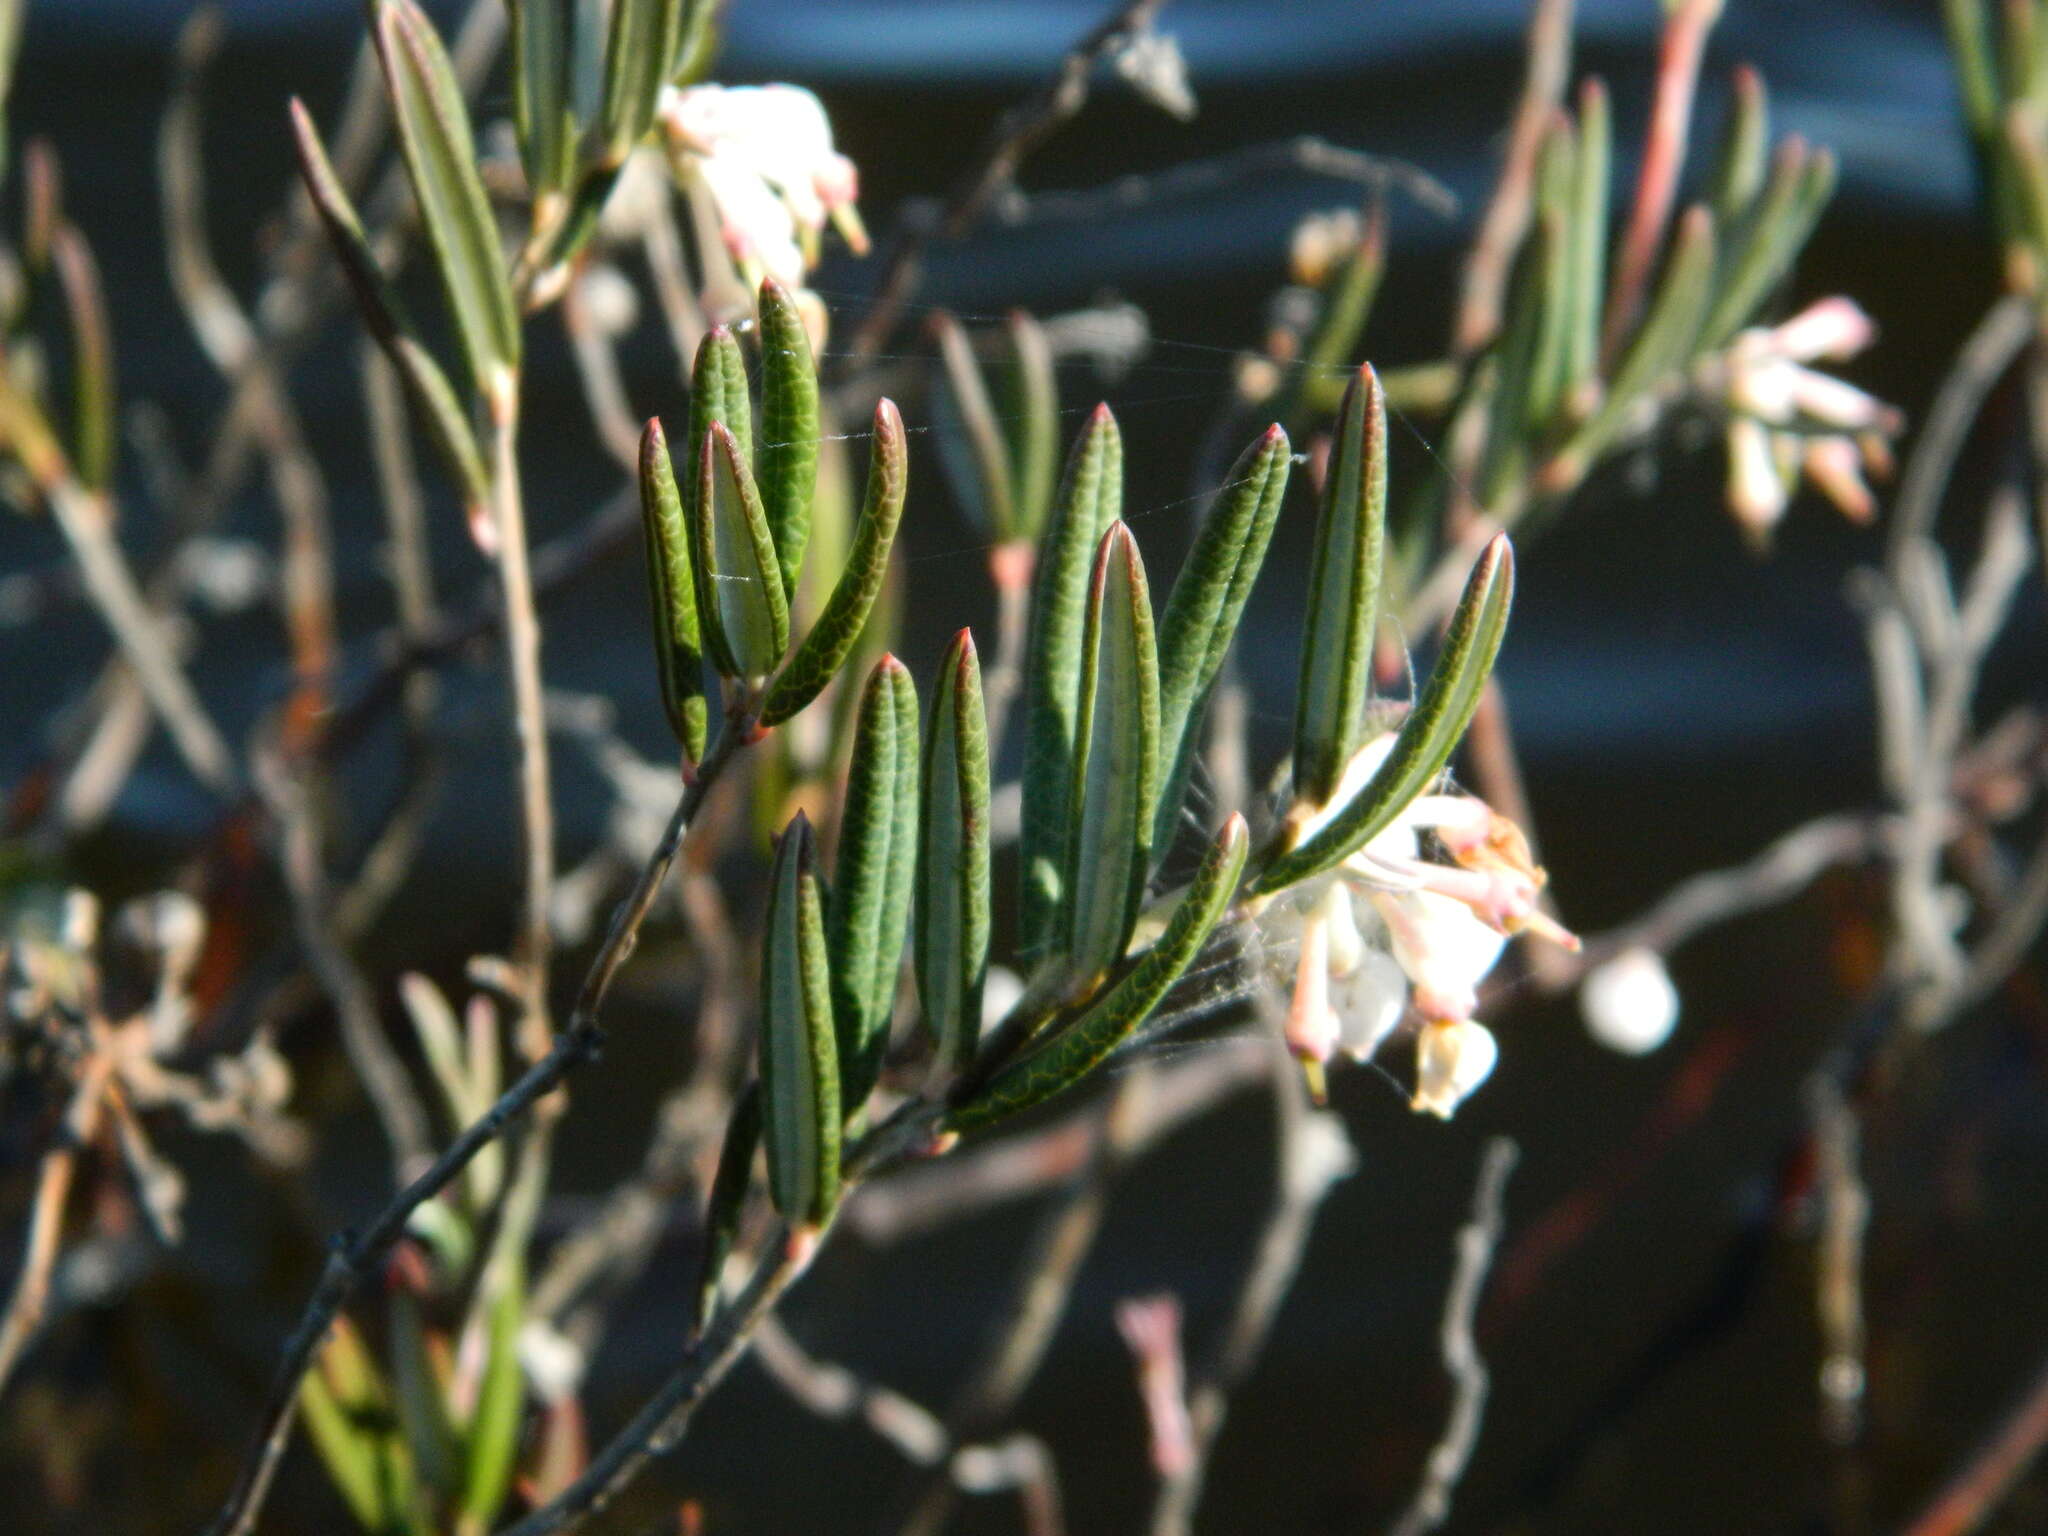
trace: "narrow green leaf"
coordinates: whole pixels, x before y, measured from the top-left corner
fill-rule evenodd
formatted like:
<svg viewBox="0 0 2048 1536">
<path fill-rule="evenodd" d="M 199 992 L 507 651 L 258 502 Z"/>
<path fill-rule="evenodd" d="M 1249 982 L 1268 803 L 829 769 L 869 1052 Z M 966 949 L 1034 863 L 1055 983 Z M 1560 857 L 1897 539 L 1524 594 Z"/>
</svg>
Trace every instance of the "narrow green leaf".
<svg viewBox="0 0 2048 1536">
<path fill-rule="evenodd" d="M 1543 475 L 1549 488 L 1574 484 L 1599 460 L 1627 419 L 1631 408 L 1645 392 L 1691 359 L 1701 339 L 1714 264 L 1715 242 L 1712 216 L 1704 206 L 1694 205 L 1680 218 L 1662 278 L 1645 317 L 1624 351 L 1598 410 L 1572 437 Z"/>
<path fill-rule="evenodd" d="M 763 678 L 772 672 L 788 648 L 788 612 L 765 513 L 739 443 L 723 421 L 713 420 L 699 451 L 693 554 L 700 624 L 707 652 L 722 675 L 734 678 Z"/>
<path fill-rule="evenodd" d="M 1087 587 L 1095 548 L 1106 528 L 1120 515 L 1122 495 L 1122 444 L 1116 422 L 1107 405 L 1098 405 L 1075 445 L 1037 558 L 1025 681 L 1026 728 L 1022 785 L 1021 864 L 1021 949 L 1040 952 L 1050 943 L 1061 902 L 1060 871 L 1065 856 Z"/>
<path fill-rule="evenodd" d="M 713 422 L 723 422 L 739 445 L 739 457 L 751 464 L 753 455 L 752 417 L 745 360 L 739 344 L 726 326 L 713 326 L 702 339 L 693 365 L 690 406 L 691 443 L 700 443 Z"/>
<path fill-rule="evenodd" d="M 521 359 L 519 325 L 495 221 L 478 172 L 478 158 L 462 93 L 440 39 L 414 0 L 376 0 L 376 38 L 404 157 L 421 215 L 477 391 L 495 403 L 511 388 Z"/>
<path fill-rule="evenodd" d="M 1012 538 L 1034 541 L 1040 536 L 1051 508 L 1058 468 L 1058 390 L 1052 350 L 1042 327 L 1027 312 L 1014 309 L 1005 320 L 1010 349 L 1003 404 L 1009 425 L 1007 450 L 1013 477 L 1011 496 Z"/>
<path fill-rule="evenodd" d="M 875 600 L 885 582 L 894 536 L 902 514 L 907 485 L 907 449 L 903 425 L 895 404 L 885 397 L 878 403 L 874 418 L 866 495 L 843 570 L 818 619 L 770 685 L 760 714 L 763 725 L 773 725 L 794 715 L 811 702 L 836 673 L 859 639 Z"/>
<path fill-rule="evenodd" d="M 23 16 L 27 0 L 0 0 L 0 176 L 6 171 L 10 144 L 7 130 L 9 114 L 8 108 L 18 55 Z"/>
<path fill-rule="evenodd" d="M 1385 209 L 1377 199 L 1368 210 L 1360 238 L 1325 291 L 1322 310 L 1312 337 L 1304 351 L 1299 377 L 1307 382 L 1343 372 L 1356 349 L 1375 302 L 1385 265 Z"/>
<path fill-rule="evenodd" d="M 751 1079 L 736 1099 L 723 1139 L 719 1159 L 708 1199 L 704 1229 L 704 1244 L 694 1302 L 692 1334 L 700 1333 L 714 1311 L 723 1267 L 737 1236 L 752 1175 L 753 1160 L 762 1140 L 762 1100 L 760 1079 Z"/>
<path fill-rule="evenodd" d="M 717 21 L 722 0 L 686 0 L 677 55 L 671 70 L 671 81 L 680 86 L 686 86 L 703 78 L 708 71 L 717 47 L 718 37 Z"/>
<path fill-rule="evenodd" d="M 406 1288 L 396 1287 L 390 1298 L 390 1353 L 393 1364 L 393 1394 L 404 1437 L 420 1479 L 439 1501 L 453 1497 L 458 1490 L 461 1451 L 441 1383 L 428 1347 L 419 1300 Z"/>
<path fill-rule="evenodd" d="M 575 126 L 568 101 L 570 61 L 575 21 L 573 0 L 512 0 L 508 7 L 513 57 L 514 119 L 529 186 L 536 198 L 564 190 L 573 168 Z"/>
<path fill-rule="evenodd" d="M 841 1126 L 839 1079 L 822 899 L 814 864 L 813 836 L 807 819 L 800 811 L 783 833 L 772 874 L 762 966 L 762 997 L 759 1061 L 771 1196 L 779 1213 L 794 1224 L 820 1226 L 828 1219 L 838 1196 Z"/>
<path fill-rule="evenodd" d="M 1063 880 L 1066 925 L 1063 945 L 1072 981 L 1086 985 L 1120 959 L 1132 933 L 1151 864 L 1152 823 L 1157 780 L 1160 702 L 1157 655 L 1148 586 L 1136 542 L 1125 523 L 1113 522 L 1099 545 L 1090 585 L 1082 651 L 1083 667 L 1069 817 L 1069 840 Z"/>
<path fill-rule="evenodd" d="M 964 1132 L 992 1124 L 1052 1097 L 1090 1074 L 1152 1013 L 1199 953 L 1234 896 L 1246 860 L 1249 838 L 1244 818 L 1234 813 L 1221 829 L 1158 940 L 1123 975 L 1069 1025 L 1002 1071 L 969 1101 L 952 1109 L 946 1119 L 947 1128 Z"/>
<path fill-rule="evenodd" d="M 1747 225 L 1737 253 L 1727 262 L 1726 275 L 1700 333 L 1701 345 L 1710 350 L 1724 345 L 1755 318 L 1755 313 L 1790 270 L 1833 194 L 1837 173 L 1836 158 L 1826 148 L 1809 151 L 1796 139 L 1787 139 L 1774 162 L 1772 177 Z"/>
<path fill-rule="evenodd" d="M 1339 414 L 1314 548 L 1295 714 L 1293 770 L 1296 801 L 1320 805 L 1334 788 L 1346 764 L 1362 742 L 1378 618 L 1383 559 L 1387 473 L 1385 405 L 1377 377 L 1368 363 L 1355 374 Z"/>
<path fill-rule="evenodd" d="M 81 483 L 97 491 L 111 486 L 116 461 L 118 395 L 115 382 L 113 341 L 97 264 L 81 232 L 67 220 L 58 226 L 52 244 L 52 257 L 67 311 L 73 388 L 73 466 Z"/>
<path fill-rule="evenodd" d="M 989 761 L 980 671 L 971 632 L 962 628 L 949 647 L 941 667 L 923 747 L 914 918 L 914 964 L 923 1020 L 936 1042 L 940 1060 L 955 1067 L 970 1059 L 978 1039 L 990 926 Z"/>
<path fill-rule="evenodd" d="M 1173 586 L 1159 627 L 1160 693 L 1160 737 L 1165 775 L 1157 801 L 1152 838 L 1154 859 L 1163 858 L 1174 841 L 1211 689 L 1222 668 L 1246 602 L 1260 570 L 1283 500 L 1292 465 L 1291 442 L 1277 422 L 1243 452 L 1234 465 Z"/>
<path fill-rule="evenodd" d="M 418 1505 L 415 1471 L 383 1381 L 360 1336 L 348 1321 L 338 1318 L 314 1365 L 299 1382 L 299 1405 L 308 1433 L 350 1511 L 371 1536 L 424 1536 L 430 1527 Z"/>
<path fill-rule="evenodd" d="M 489 476 L 470 421 L 445 373 L 413 336 L 411 324 L 371 250 L 357 214 L 332 167 L 311 117 L 296 97 L 291 102 L 292 126 L 303 179 L 370 333 L 391 358 L 412 407 L 471 510 L 475 527 L 489 501 Z"/>
<path fill-rule="evenodd" d="M 689 762 L 700 760 L 706 748 L 708 711 L 702 680 L 703 655 L 688 528 L 665 436 L 658 418 L 649 420 L 642 436 L 639 461 L 639 482 L 657 668 L 663 706 L 671 727 Z"/>
<path fill-rule="evenodd" d="M 1576 159 L 1569 232 L 1570 299 L 1567 349 L 1563 367 L 1566 387 L 1574 396 L 1592 386 L 1597 365 L 1609 227 L 1611 156 L 1611 114 L 1605 85 L 1596 78 L 1587 80 L 1580 89 L 1578 119 L 1579 151 Z"/>
<path fill-rule="evenodd" d="M 839 1060 L 841 1109 L 849 1119 L 862 1108 L 878 1075 L 886 1046 L 905 940 L 916 867 L 919 753 L 917 696 L 909 671 L 892 655 L 885 654 L 871 671 L 858 708 L 829 902 L 827 935 Z"/>
<path fill-rule="evenodd" d="M 1769 148 L 1769 105 L 1762 76 L 1747 64 L 1737 68 L 1732 77 L 1727 115 L 1710 184 L 1709 202 L 1720 228 L 1733 231 L 1765 185 Z"/>
<path fill-rule="evenodd" d="M 607 45 L 601 123 L 604 163 L 611 168 L 622 164 L 653 122 L 659 93 L 677 56 L 682 28 L 682 0 L 613 0 Z"/>
<path fill-rule="evenodd" d="M 1333 867 L 1382 832 L 1442 772 L 1471 719 L 1505 633 L 1513 590 L 1513 553 L 1505 534 L 1494 537 L 1475 563 L 1448 630 L 1438 660 L 1385 761 L 1369 781 L 1310 836 L 1272 860 L 1252 881 L 1252 894 L 1274 893 Z"/>
<path fill-rule="evenodd" d="M 487 1274 L 487 1283 L 494 1285 L 487 1316 L 487 1352 L 476 1405 L 468 1426 L 464 1488 L 459 1508 L 459 1530 L 489 1531 L 509 1489 L 517 1455 L 525 1386 L 517 1349 L 526 1296 L 523 1259 L 516 1252 L 507 1255 L 502 1271 Z"/>
<path fill-rule="evenodd" d="M 762 357 L 761 439 L 758 450 L 758 479 L 787 595 L 793 599 L 809 536 L 817 478 L 820 441 L 818 380 L 807 329 L 790 292 L 772 276 L 763 282 L 759 298 L 759 338 Z"/>
<path fill-rule="evenodd" d="M 971 459 L 978 503 L 965 487 L 966 475 L 955 473 L 958 493 L 976 509 L 990 538 L 1003 544 L 1017 537 L 1015 504 L 1016 486 L 1011 454 L 982 370 L 966 332 L 952 314 L 938 310 L 930 321 L 942 365 L 934 402 L 941 433 L 941 445 L 950 460 Z"/>
<path fill-rule="evenodd" d="M 1996 131 L 2001 102 L 1985 0 L 1943 0 L 1944 22 L 1966 118 L 1973 132 L 1981 141 L 1988 140 Z"/>
</svg>

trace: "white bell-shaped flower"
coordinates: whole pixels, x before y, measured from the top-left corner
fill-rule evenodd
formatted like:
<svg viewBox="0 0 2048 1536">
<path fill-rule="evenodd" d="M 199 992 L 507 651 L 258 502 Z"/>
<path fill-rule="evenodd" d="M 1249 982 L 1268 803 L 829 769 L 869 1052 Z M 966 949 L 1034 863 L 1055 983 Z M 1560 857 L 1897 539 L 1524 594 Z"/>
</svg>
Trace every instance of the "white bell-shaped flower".
<svg viewBox="0 0 2048 1536">
<path fill-rule="evenodd" d="M 1461 1103 L 1489 1077 L 1498 1060 L 1498 1044 L 1486 1026 L 1468 1018 L 1427 1024 L 1418 1039 L 1416 1088 L 1411 1102 L 1414 1109 L 1449 1119 Z"/>
</svg>

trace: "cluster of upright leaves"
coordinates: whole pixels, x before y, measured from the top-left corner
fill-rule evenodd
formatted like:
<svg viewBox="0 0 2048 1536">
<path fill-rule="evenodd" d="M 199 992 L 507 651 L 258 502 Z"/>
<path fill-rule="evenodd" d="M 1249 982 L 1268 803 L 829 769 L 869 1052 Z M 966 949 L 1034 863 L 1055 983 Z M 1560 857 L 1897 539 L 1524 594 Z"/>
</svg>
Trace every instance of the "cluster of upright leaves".
<svg viewBox="0 0 2048 1536">
<path fill-rule="evenodd" d="M 866 494 L 835 581 L 803 638 L 792 645 L 792 613 L 803 577 L 818 477 L 820 395 L 810 342 L 788 290 L 770 278 L 759 294 L 761 368 L 758 446 L 745 354 L 727 327 L 713 328 L 700 346 L 693 371 L 688 444 L 680 478 L 660 421 L 649 421 L 641 443 L 640 480 L 659 677 L 666 713 L 688 759 L 697 760 L 706 750 L 708 712 L 702 671 L 705 659 L 726 685 L 728 712 L 750 730 L 771 728 L 792 718 L 816 699 L 853 653 L 882 590 L 907 487 L 907 451 L 901 415 L 886 397 L 874 410 Z"/>
<path fill-rule="evenodd" d="M 1944 0 L 1944 11 L 1965 119 L 1990 187 L 1992 210 L 2006 255 L 2006 277 L 2014 291 L 2029 292 L 2048 303 L 2048 181 L 2048 9 L 2038 0 L 2021 0 L 1999 7 L 2000 23 L 1995 29 L 1986 0 Z"/>
<path fill-rule="evenodd" d="M 46 142 L 32 140 L 22 158 L 23 235 L 10 263 L 18 276 L 0 312 L 0 450 L 18 466 L 36 492 L 47 495 L 58 482 L 71 481 L 91 493 L 110 491 L 115 470 L 117 397 L 111 331 L 97 265 L 85 237 L 63 207 L 61 174 L 54 151 Z M 0 107 L 12 68 L 18 16 L 0 6 Z M 54 385 L 68 373 L 69 402 L 60 400 Z"/>
<path fill-rule="evenodd" d="M 1277 424 L 1247 447 L 1218 496 L 1157 621 L 1137 540 L 1121 519 L 1121 449 L 1115 417 L 1100 407 L 1079 434 L 1037 548 L 1027 674 L 1020 863 L 1020 960 L 1029 975 L 1022 1000 L 987 1040 L 979 1032 L 990 947 L 989 747 L 974 640 L 962 630 L 941 661 L 914 773 L 907 757 L 918 710 L 907 672 L 884 656 L 863 690 L 833 879 L 823 883 L 808 822 L 799 815 L 778 848 L 763 959 L 760 1095 L 735 1116 L 713 1202 L 706 1306 L 741 1210 L 757 1141 L 766 1140 L 773 1203 L 800 1230 L 827 1222 L 840 1182 L 843 1133 L 862 1113 L 886 1048 L 907 904 L 917 996 L 950 1131 L 979 1129 L 1041 1102 L 1093 1073 L 1159 1007 L 1239 900 L 1263 898 L 1326 871 L 1377 833 L 1440 774 L 1471 716 L 1502 639 L 1512 587 L 1512 557 L 1503 535 L 1477 561 L 1432 671 L 1383 766 L 1341 806 L 1327 802 L 1369 734 L 1386 508 L 1386 418 L 1379 382 L 1368 367 L 1355 376 L 1340 413 L 1318 527 L 1296 721 L 1294 811 L 1256 856 L 1245 820 L 1234 815 L 1209 838 L 1191 882 L 1163 902 L 1147 943 L 1136 938 L 1145 897 L 1186 810 L 1187 786 L 1205 711 L 1282 506 L 1293 454 Z M 700 399 L 716 396 L 724 364 L 699 378 Z M 765 570 L 774 541 L 757 537 Z"/>
<path fill-rule="evenodd" d="M 1496 536 L 1474 564 L 1444 637 L 1437 660 L 1401 726 L 1393 748 L 1372 776 L 1335 807 L 1330 798 L 1373 730 L 1372 683 L 1381 620 L 1387 491 L 1387 428 L 1384 396 L 1377 376 L 1367 364 L 1353 378 L 1338 415 L 1317 529 L 1296 701 L 1293 765 L 1293 807 L 1249 887 L 1253 895 L 1270 895 L 1335 867 L 1381 832 L 1442 773 L 1472 717 L 1504 637 L 1513 588 L 1513 555 L 1505 534 Z M 1316 830 L 1296 841 L 1304 824 Z"/>
<path fill-rule="evenodd" d="M 1658 399 L 1672 394 L 1695 364 L 1726 347 L 1778 289 L 1809 237 L 1836 184 L 1833 154 L 1790 137 L 1770 148 L 1766 95 L 1758 75 L 1738 70 L 1715 163 L 1702 196 L 1676 219 L 1660 255 L 1658 278 L 1639 316 L 1616 313 L 1617 295 L 1608 291 L 1609 118 L 1606 94 L 1598 79 L 1582 85 L 1575 115 L 1560 112 L 1538 155 L 1533 220 L 1513 271 L 1501 334 L 1472 371 L 1458 413 L 1478 417 L 1484 440 L 1477 488 L 1482 501 L 1504 522 L 1549 506 L 1577 486 Z"/>
<path fill-rule="evenodd" d="M 414 1212 L 407 1262 L 394 1267 L 389 1296 L 389 1327 L 381 1358 L 348 1320 L 340 1319 L 299 1388 L 299 1406 L 321 1462 L 360 1526 L 376 1535 L 489 1530 L 513 1483 L 524 1418 L 518 1339 L 526 1302 L 525 1226 L 516 1192 L 508 1187 L 502 1150 L 493 1145 L 473 1160 L 456 1186 Z M 422 1055 L 451 1125 L 469 1124 L 484 1113 L 500 1093 L 502 1066 L 495 1011 L 480 1001 L 461 1022 L 437 989 L 420 977 L 407 977 L 401 987 Z M 550 1425 L 542 1436 L 558 1437 L 567 1426 Z"/>
<path fill-rule="evenodd" d="M 575 256 L 594 231 L 597 218 L 630 153 L 654 124 L 663 88 L 700 79 L 714 50 L 717 0 L 615 0 L 608 9 L 573 0 L 512 0 L 508 7 L 512 33 L 514 119 L 532 201 L 531 229 L 521 264 L 541 285 Z"/>
<path fill-rule="evenodd" d="M 374 40 L 405 166 L 466 372 L 468 402 L 423 342 L 404 308 L 304 105 L 295 98 L 290 109 L 302 175 L 370 332 L 389 357 L 423 426 L 465 499 L 473 534 L 485 549 L 493 546 L 491 475 L 477 429 L 479 409 L 500 428 L 516 417 L 521 346 L 518 312 L 495 221 L 478 169 L 475 139 L 461 90 L 440 37 L 414 0 L 374 0 L 372 19 Z"/>
</svg>

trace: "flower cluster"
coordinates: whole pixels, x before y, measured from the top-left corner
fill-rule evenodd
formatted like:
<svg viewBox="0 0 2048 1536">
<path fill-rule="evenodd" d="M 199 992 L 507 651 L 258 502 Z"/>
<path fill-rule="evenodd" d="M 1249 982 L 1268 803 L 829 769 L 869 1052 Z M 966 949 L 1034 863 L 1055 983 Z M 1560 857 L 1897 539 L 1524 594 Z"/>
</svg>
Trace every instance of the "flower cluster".
<svg viewBox="0 0 2048 1536">
<path fill-rule="evenodd" d="M 828 220 L 857 254 L 865 254 L 868 239 L 855 207 L 859 179 L 853 162 L 835 149 L 830 122 L 815 94 L 787 83 L 742 88 L 703 84 L 664 91 L 659 114 L 672 161 L 685 192 L 705 191 L 716 210 L 718 234 L 750 290 L 770 275 L 794 291 L 818 259 L 819 239 Z"/>
<path fill-rule="evenodd" d="M 1853 521 L 1868 522 L 1875 504 L 1865 474 L 1887 475 L 1891 462 L 1888 439 L 1901 428 L 1899 412 L 1865 392 L 1808 365 L 1846 361 L 1867 348 L 1876 337 L 1876 325 L 1852 300 L 1835 296 L 1817 302 L 1774 328 L 1753 328 L 1738 335 L 1720 361 L 1724 376 L 1718 381 L 1728 413 L 1728 507 L 1747 533 L 1759 542 L 1769 538 L 1803 476 Z"/>
<path fill-rule="evenodd" d="M 1319 1087 L 1322 1064 L 1339 1051 L 1359 1062 L 1370 1060 L 1411 1009 L 1419 1016 L 1413 1108 L 1446 1118 L 1492 1072 L 1499 1050 L 1492 1033 L 1474 1017 L 1480 983 L 1498 960 L 1510 936 L 1527 931 L 1574 949 L 1578 941 L 1537 906 L 1545 880 L 1519 827 L 1472 795 L 1440 793 L 1420 795 L 1387 827 L 1325 878 L 1298 891 L 1285 910 L 1301 929 L 1286 1039 Z M 1299 836 L 1309 837 L 1370 780 L 1393 747 L 1394 734 L 1376 736 L 1353 758 L 1327 807 L 1303 823 Z"/>
</svg>

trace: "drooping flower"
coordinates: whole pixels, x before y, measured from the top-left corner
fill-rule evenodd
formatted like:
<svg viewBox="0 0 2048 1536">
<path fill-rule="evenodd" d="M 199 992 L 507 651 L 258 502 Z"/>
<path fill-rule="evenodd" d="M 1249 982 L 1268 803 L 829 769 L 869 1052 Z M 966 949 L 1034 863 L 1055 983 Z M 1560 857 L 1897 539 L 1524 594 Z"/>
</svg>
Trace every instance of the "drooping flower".
<svg viewBox="0 0 2048 1536">
<path fill-rule="evenodd" d="M 1538 906 L 1545 879 L 1520 828 L 1474 796 L 1442 793 L 1418 796 L 1391 824 L 1331 873 L 1292 899 L 1290 921 L 1298 921 L 1300 936 L 1285 1036 L 1319 1092 L 1322 1065 L 1337 1052 L 1368 1061 L 1411 1007 L 1420 1016 L 1414 1108 L 1446 1117 L 1491 1071 L 1499 1051 L 1491 1033 L 1473 1019 L 1479 988 L 1512 935 L 1527 931 L 1572 948 L 1578 941 Z M 1348 765 L 1328 805 L 1305 819 L 1300 836 L 1310 836 L 1368 782 L 1392 749 L 1394 734 L 1388 732 L 1368 743 Z"/>
<path fill-rule="evenodd" d="M 817 258 L 819 237 L 829 220 L 858 254 L 867 251 L 867 238 L 855 207 L 859 176 L 852 161 L 836 150 L 828 117 L 812 92 L 785 83 L 742 88 L 703 84 L 664 91 L 659 115 L 679 177 L 700 183 L 716 206 L 721 242 L 751 288 L 770 275 L 796 290 Z"/>
<path fill-rule="evenodd" d="M 1854 302 L 1842 296 L 1820 300 L 1774 328 L 1755 327 L 1738 335 L 1719 360 L 1718 380 L 1727 412 L 1728 508 L 1755 541 L 1764 542 L 1782 517 L 1803 475 L 1853 521 L 1867 522 L 1875 507 L 1865 476 L 1889 471 L 1888 439 L 1901 428 L 1899 412 L 1869 394 L 1809 365 L 1850 360 L 1874 341 L 1877 327 Z"/>
</svg>

